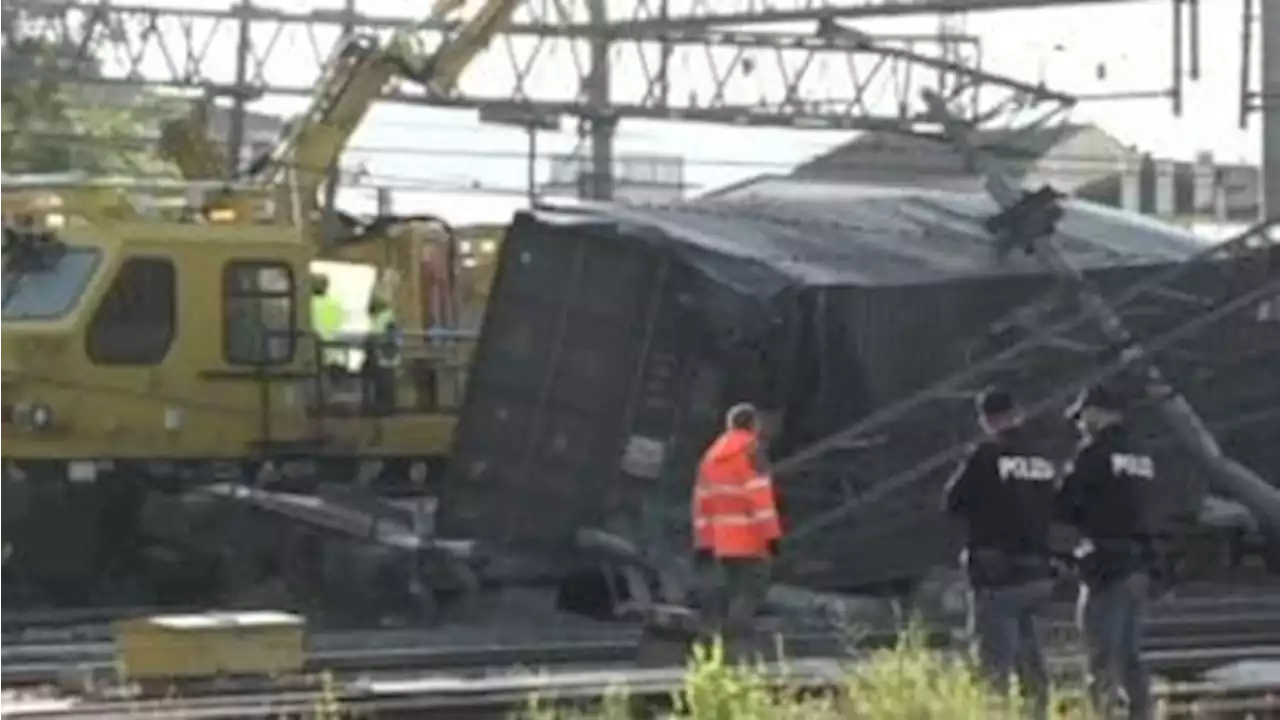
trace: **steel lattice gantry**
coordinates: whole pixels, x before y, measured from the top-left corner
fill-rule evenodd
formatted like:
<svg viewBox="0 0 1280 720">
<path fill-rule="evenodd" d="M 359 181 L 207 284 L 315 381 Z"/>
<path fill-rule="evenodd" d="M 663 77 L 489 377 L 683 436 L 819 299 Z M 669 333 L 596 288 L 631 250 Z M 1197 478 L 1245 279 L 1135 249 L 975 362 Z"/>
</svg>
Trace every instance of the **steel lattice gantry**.
<svg viewBox="0 0 1280 720">
<path fill-rule="evenodd" d="M 1067 105 L 1071 100 L 1028 84 L 979 71 L 981 48 L 976 38 L 923 36 L 869 37 L 854 33 L 724 31 L 707 29 L 701 0 L 693 0 L 683 21 L 670 16 L 662 28 L 649 21 L 662 17 L 649 6 L 662 0 L 636 0 L 628 19 L 604 15 L 603 0 L 532 0 L 524 5 L 513 24 L 463 78 L 459 92 L 448 97 L 431 97 L 421 88 L 401 83 L 387 96 L 390 100 L 464 108 L 499 108 L 510 106 L 609 122 L 626 117 L 701 121 L 742 125 L 847 129 L 907 128 L 928 118 L 919 94 L 925 89 L 939 90 L 971 120 L 1024 109 L 1047 97 Z M 263 9 L 248 5 L 196 8 L 161 8 L 119 4 L 31 0 L 5 0 L 6 31 L 41 36 L 101 63 L 103 72 L 94 82 L 177 88 L 243 97 L 264 94 L 304 95 L 312 92 L 321 66 L 344 27 L 381 35 L 413 20 L 344 12 L 297 12 Z M 903 3 L 881 2 L 876 9 L 866 2 L 844 6 L 849 13 L 890 12 Z M 792 12 L 821 17 L 824 7 L 797 3 Z M 737 12 L 768 20 L 743 0 Z M 426 43 L 448 27 L 425 27 Z M 1047 4 L 1002 0 L 997 6 Z M 237 76 L 239 51 L 246 60 Z"/>
<path fill-rule="evenodd" d="M 822 18 L 829 19 L 848 19 L 915 16 L 921 15 L 1043 8 L 1061 6 L 1107 5 L 1134 1 L 1130 0 L 686 0 L 679 10 L 671 11 L 669 3 L 666 16 L 647 7 L 644 13 L 628 21 L 616 21 L 610 24 L 619 30 L 638 28 L 704 27 L 733 24 L 793 22 Z M 660 6 L 663 0 L 649 0 L 654 6 Z M 641 6 L 646 6 L 645 0 L 638 0 Z"/>
</svg>

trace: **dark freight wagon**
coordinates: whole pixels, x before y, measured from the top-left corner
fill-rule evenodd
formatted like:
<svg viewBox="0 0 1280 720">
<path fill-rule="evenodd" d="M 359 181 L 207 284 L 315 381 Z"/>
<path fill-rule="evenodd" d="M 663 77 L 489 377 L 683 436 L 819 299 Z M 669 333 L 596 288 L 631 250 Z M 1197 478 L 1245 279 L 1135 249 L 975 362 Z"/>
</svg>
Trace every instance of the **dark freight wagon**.
<svg viewBox="0 0 1280 720">
<path fill-rule="evenodd" d="M 530 558 L 568 562 L 582 529 L 601 529 L 628 540 L 657 561 L 687 553 L 689 496 L 693 467 L 730 403 L 748 399 L 770 410 L 779 432 L 771 454 L 779 459 L 1026 338 L 1033 328 L 1074 315 L 1074 299 L 1020 252 L 999 260 L 981 221 L 995 210 L 985 198 L 932 192 L 777 183 L 753 195 L 662 207 L 543 210 L 518 216 L 503 247 L 442 502 L 441 531 L 481 539 Z M 1011 384 L 1029 399 L 1041 396 L 1118 353 L 1081 322 L 1004 365 L 929 399 L 904 416 L 849 441 L 778 480 L 787 526 L 794 529 L 849 502 L 857 509 L 787 546 L 784 576 L 814 587 L 848 587 L 908 579 L 955 556 L 955 529 L 939 514 L 938 493 L 946 468 L 901 481 L 912 466 L 973 436 L 971 395 L 992 380 Z M 1161 364 L 1239 459 L 1273 480 L 1280 458 L 1274 438 L 1280 437 L 1280 327 L 1252 306 L 1158 356 Z M 1072 203 L 1060 228 L 1058 247 L 1112 295 L 1203 250 L 1203 242 L 1174 228 L 1104 208 Z M 1201 263 L 1171 288 L 1126 305 L 1125 319 L 1140 338 L 1155 338 L 1231 297 L 1243 285 L 1280 271 L 1262 253 L 1234 263 Z M 1143 423 L 1164 470 L 1160 492 L 1165 518 L 1192 517 L 1200 510 L 1206 478 L 1180 455 L 1157 423 Z M 1075 438 L 1055 412 L 1038 419 L 1066 456 Z"/>
</svg>

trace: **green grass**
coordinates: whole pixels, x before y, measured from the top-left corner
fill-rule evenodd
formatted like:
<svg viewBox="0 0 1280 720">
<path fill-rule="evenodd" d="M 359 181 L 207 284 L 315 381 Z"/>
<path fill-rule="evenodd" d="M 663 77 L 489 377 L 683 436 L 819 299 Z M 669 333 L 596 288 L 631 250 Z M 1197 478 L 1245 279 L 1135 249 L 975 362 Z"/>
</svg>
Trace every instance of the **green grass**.
<svg viewBox="0 0 1280 720">
<path fill-rule="evenodd" d="M 830 720 L 850 718 L 876 720 L 981 720 L 1025 717 L 1025 705 L 1015 692 L 1001 698 L 982 682 L 970 662 L 928 650 L 918 632 L 905 632 L 894 647 L 878 651 L 846 668 L 843 682 L 836 688 L 821 692 L 801 692 L 777 688 L 758 667 L 729 662 L 719 643 L 694 648 L 680 689 L 672 695 L 673 717 L 685 720 Z M 596 710 L 558 710 L 541 698 L 531 699 L 527 709 L 516 716 L 525 720 L 629 720 L 643 716 L 634 714 L 624 692 L 612 693 Z M 1065 694 L 1055 696 L 1053 720 L 1086 720 L 1091 716 L 1075 703 L 1058 702 L 1062 697 L 1080 697 L 1070 688 L 1064 688 Z"/>
</svg>

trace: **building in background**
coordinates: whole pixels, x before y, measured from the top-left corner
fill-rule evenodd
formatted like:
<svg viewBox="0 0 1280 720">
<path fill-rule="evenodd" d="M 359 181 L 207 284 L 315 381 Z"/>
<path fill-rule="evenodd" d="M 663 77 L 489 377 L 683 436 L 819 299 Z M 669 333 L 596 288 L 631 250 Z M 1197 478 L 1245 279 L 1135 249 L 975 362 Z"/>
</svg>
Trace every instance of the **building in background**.
<svg viewBox="0 0 1280 720">
<path fill-rule="evenodd" d="M 1256 166 L 1215 163 L 1213 156 L 1203 152 L 1194 162 L 1154 159 L 1123 143 L 1093 124 L 1067 124 L 1027 131 L 980 131 L 974 134 L 975 143 L 1000 162 L 1005 171 L 1026 188 L 1049 184 L 1061 191 L 1103 204 L 1150 215 L 1212 235 L 1223 235 L 1259 220 L 1261 211 L 1260 172 Z M 948 144 L 926 137 L 871 131 L 794 168 L 790 178 L 828 183 L 861 183 L 972 191 L 981 190 L 981 181 Z M 711 192 L 711 196 L 732 193 L 759 181 L 759 177 Z"/>
<path fill-rule="evenodd" d="M 949 145 L 929 137 L 881 132 L 868 132 L 796 167 L 791 174 L 793 178 L 829 182 L 851 182 L 962 190 L 981 190 L 981 181 Z M 1093 125 L 1065 124 L 1022 132 L 1001 130 L 981 131 L 974 134 L 974 142 L 1002 164 L 1005 171 L 1024 185 L 1050 184 L 1062 191 L 1072 193 L 1096 180 L 1122 171 L 1133 152 L 1122 143 Z"/>
<path fill-rule="evenodd" d="M 684 175 L 684 159 L 680 155 L 616 155 L 613 164 L 613 196 L 616 201 L 635 203 L 652 203 L 678 200 L 683 197 L 687 186 Z M 590 157 L 583 154 L 563 154 L 551 156 L 548 180 L 538 188 L 541 196 L 567 196 L 587 198 L 593 185 L 593 165 Z"/>
<path fill-rule="evenodd" d="M 1156 216 L 1169 221 L 1188 226 L 1211 224 L 1227 226 L 1252 224 L 1261 218 L 1261 174 L 1258 166 L 1216 163 L 1211 153 L 1205 152 L 1191 162 L 1153 158 L 1148 155 L 1137 156 L 1121 174 L 1094 181 L 1079 194 L 1099 202 Z"/>
</svg>

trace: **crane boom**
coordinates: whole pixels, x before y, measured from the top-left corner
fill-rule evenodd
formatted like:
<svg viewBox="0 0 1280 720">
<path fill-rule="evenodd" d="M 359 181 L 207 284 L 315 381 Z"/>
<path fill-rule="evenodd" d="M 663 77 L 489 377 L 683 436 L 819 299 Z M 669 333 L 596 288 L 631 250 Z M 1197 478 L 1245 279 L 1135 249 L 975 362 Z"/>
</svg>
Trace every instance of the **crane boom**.
<svg viewBox="0 0 1280 720">
<path fill-rule="evenodd" d="M 462 22 L 455 33 L 444 40 L 434 53 L 425 56 L 415 49 L 418 26 L 399 29 L 384 42 L 369 34 L 344 38 L 326 64 L 309 107 L 290 125 L 272 152 L 252 170 L 254 181 L 281 186 L 292 177 L 305 218 L 315 209 L 316 194 L 372 106 L 394 78 L 403 77 L 422 83 L 432 95 L 441 96 L 453 92 L 463 72 L 507 23 L 522 0 L 483 0 L 476 14 Z M 465 5 L 465 0 L 437 0 L 425 22 L 437 23 Z"/>
<path fill-rule="evenodd" d="M 461 76 L 479 54 L 485 50 L 494 37 L 504 29 L 522 0 L 486 0 L 473 17 L 458 28 L 456 35 L 441 46 L 428 60 L 422 79 L 434 93 L 445 96 L 453 93 Z"/>
<path fill-rule="evenodd" d="M 418 328 L 435 313 L 451 318 L 450 302 L 436 299 L 454 297 L 455 269 L 425 271 L 424 246 L 442 241 L 452 248 L 444 254 L 446 266 L 457 257 L 451 230 L 437 222 L 418 222 L 424 218 L 401 218 L 392 224 L 376 223 L 359 229 L 344 225 L 325 226 L 322 210 L 333 198 L 321 199 L 321 190 L 372 106 L 396 79 L 408 79 L 423 85 L 431 98 L 453 94 L 463 73 L 506 26 L 523 0 L 436 0 L 422 24 L 402 27 L 385 39 L 365 34 L 343 37 L 325 64 L 308 107 L 285 128 L 273 149 L 238 175 L 254 192 L 233 189 L 209 199 L 202 208 L 206 215 L 234 222 L 253 222 L 264 217 L 302 228 L 301 240 L 312 248 L 313 259 L 345 261 L 378 268 L 381 278 L 374 291 L 383 296 L 392 296 L 398 320 Z M 175 162 L 188 180 L 217 178 L 224 161 L 205 131 L 206 109 L 201 103 L 185 118 L 172 122 L 162 133 L 161 152 Z M 475 10 L 453 24 L 433 53 L 421 51 L 420 35 L 424 25 L 439 27 L 470 4 Z M 266 191 L 273 197 L 264 201 L 259 191 Z"/>
<path fill-rule="evenodd" d="M 406 78 L 422 84 L 433 97 L 446 96 L 455 91 L 462 74 L 506 25 L 523 0 L 481 0 L 475 14 L 460 22 L 432 54 L 418 50 L 418 36 L 425 24 L 436 25 L 464 7 L 468 0 L 437 0 L 422 24 L 401 28 L 384 41 L 373 35 L 344 36 L 324 66 L 308 108 L 287 126 L 272 151 L 254 163 L 243 178 L 254 184 L 289 189 L 288 196 L 298 200 L 297 213 L 281 209 L 294 217 L 313 220 L 320 201 L 316 195 L 370 109 L 395 78 Z M 185 179 L 216 179 L 225 165 L 223 155 L 207 135 L 207 107 L 201 102 L 186 117 L 167 123 L 161 134 L 160 154 L 176 163 Z M 235 203 L 229 197 L 223 203 Z"/>
</svg>

